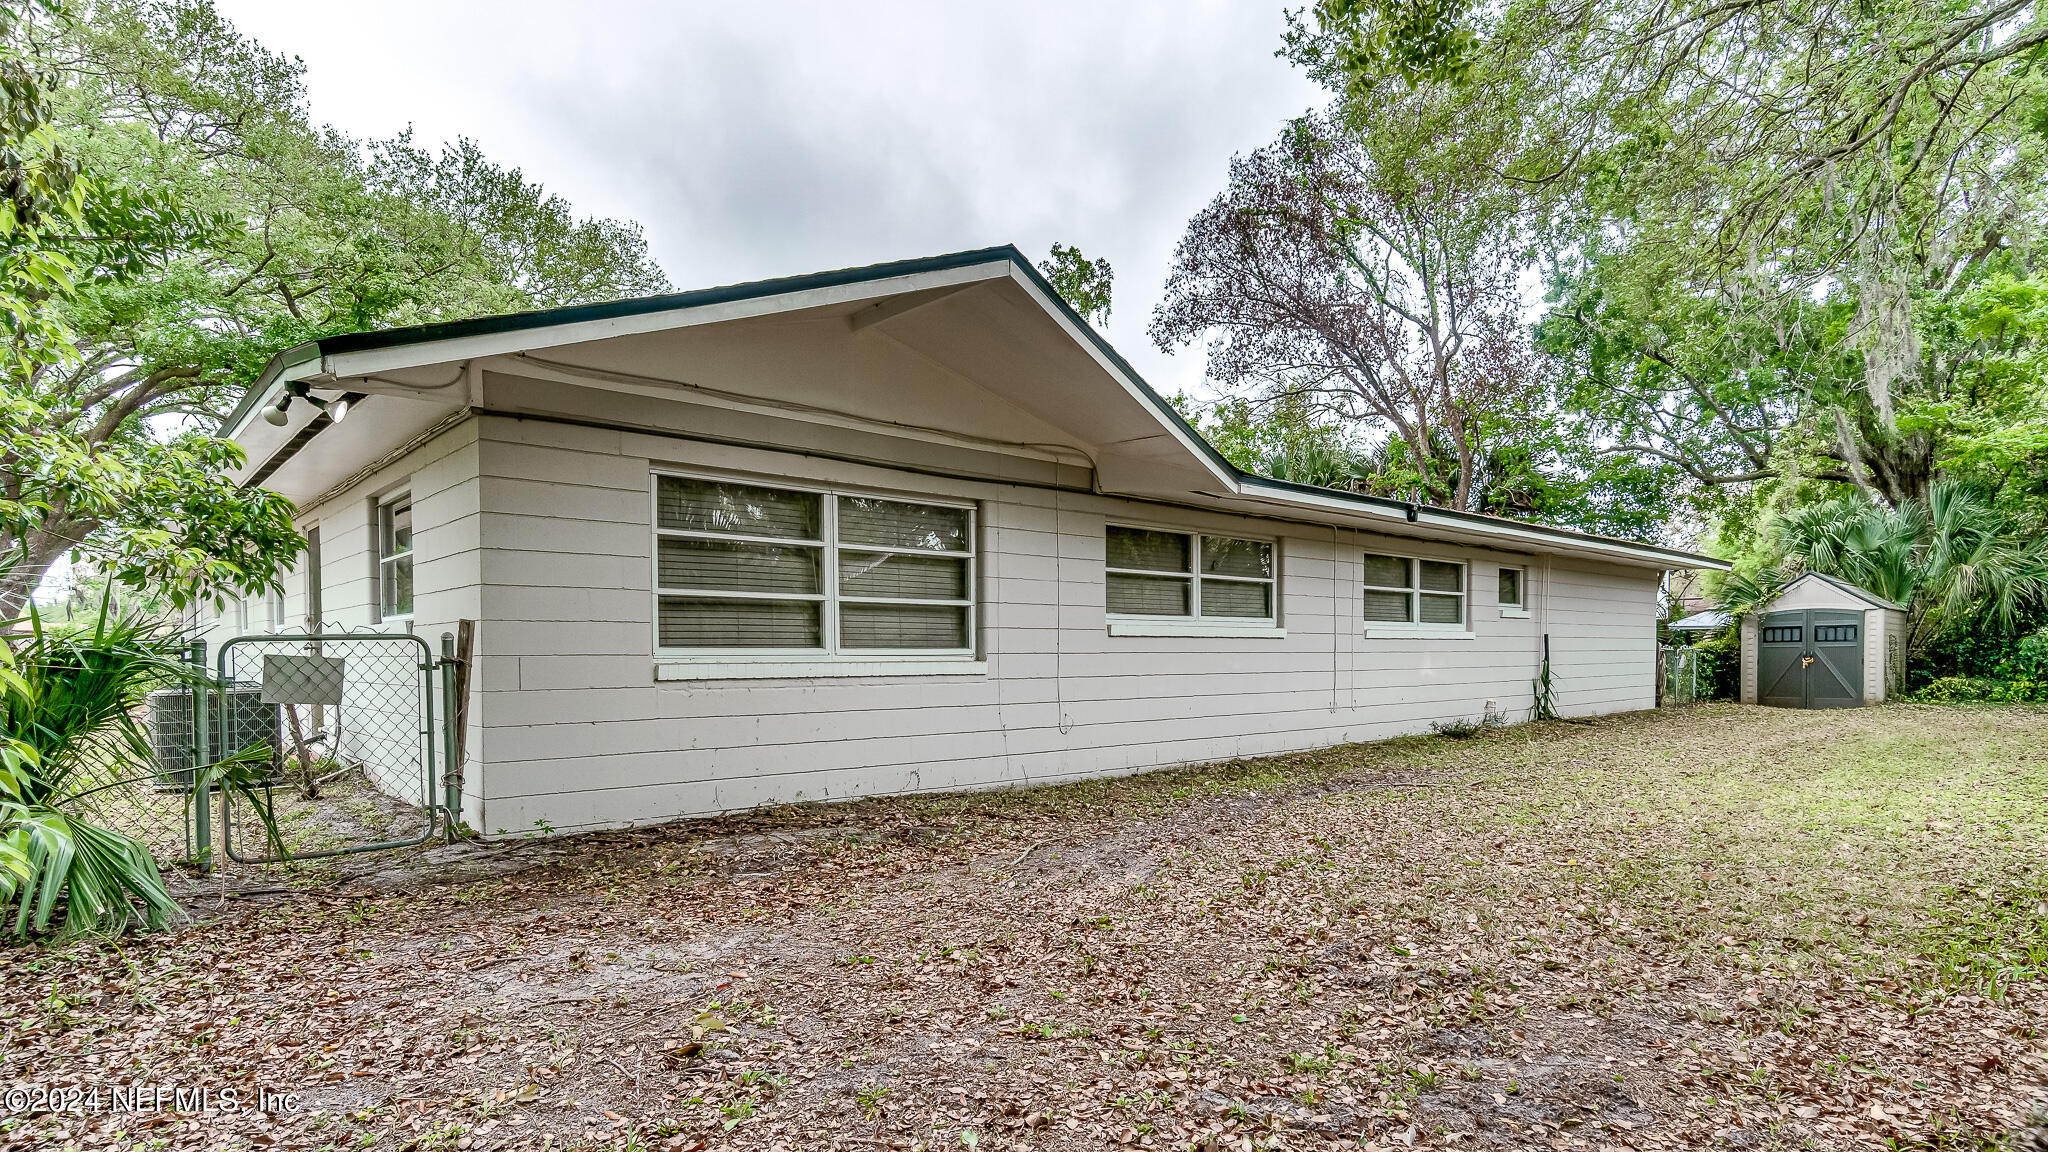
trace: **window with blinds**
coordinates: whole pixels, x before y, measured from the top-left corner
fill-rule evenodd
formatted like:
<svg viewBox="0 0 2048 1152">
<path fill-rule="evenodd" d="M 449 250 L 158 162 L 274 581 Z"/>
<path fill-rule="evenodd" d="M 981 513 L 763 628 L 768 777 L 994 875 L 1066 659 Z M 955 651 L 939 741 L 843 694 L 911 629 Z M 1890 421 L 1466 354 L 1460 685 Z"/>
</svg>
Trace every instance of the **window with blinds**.
<svg viewBox="0 0 2048 1152">
<path fill-rule="evenodd" d="M 1106 611 L 1111 616 L 1170 617 L 1270 621 L 1274 618 L 1276 580 L 1273 543 L 1269 541 L 1109 525 L 1105 533 Z"/>
<path fill-rule="evenodd" d="M 966 654 L 973 650 L 974 542 L 973 508 L 963 505 L 907 501 L 852 493 L 778 488 L 740 482 L 660 474 L 655 482 L 657 648 L 672 653 L 748 655 L 788 651 L 823 655 L 886 653 Z"/>
<path fill-rule="evenodd" d="M 1363 618 L 1367 623 L 1399 623 L 1449 627 L 1463 625 L 1467 620 L 1465 566 L 1460 563 L 1367 553 L 1363 558 L 1362 598 Z"/>
</svg>

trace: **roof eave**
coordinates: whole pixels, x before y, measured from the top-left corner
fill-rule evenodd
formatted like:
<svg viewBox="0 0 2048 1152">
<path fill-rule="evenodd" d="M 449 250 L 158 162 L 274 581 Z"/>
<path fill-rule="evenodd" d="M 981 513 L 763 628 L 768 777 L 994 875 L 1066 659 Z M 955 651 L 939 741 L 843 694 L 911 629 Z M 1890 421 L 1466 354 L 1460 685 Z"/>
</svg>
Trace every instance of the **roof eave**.
<svg viewBox="0 0 2048 1152">
<path fill-rule="evenodd" d="M 678 326 L 671 314 L 713 310 L 690 323 L 711 323 L 723 318 L 812 306 L 819 291 L 946 273 L 1013 276 L 1075 338 L 1086 345 L 1106 372 L 1151 408 L 1172 435 L 1229 491 L 1298 506 L 1402 518 L 1408 522 L 1510 540 L 1537 551 L 1560 545 L 1650 567 L 1726 570 L 1729 563 L 1699 554 L 1511 520 L 1277 480 L 1247 472 L 1224 457 L 1099 334 L 1071 307 L 1017 248 L 1007 245 L 925 258 L 657 296 L 321 338 L 289 348 L 273 356 L 227 422 L 227 436 L 238 437 L 258 411 L 292 381 L 317 377 L 337 379 L 504 352 Z M 545 345 L 523 334 L 552 331 Z M 421 360 L 416 351 L 430 348 L 434 353 Z"/>
<path fill-rule="evenodd" d="M 1609 556 L 1620 561 L 1665 569 L 1729 570 L 1729 562 L 1705 555 L 1570 530 L 1392 500 L 1387 498 L 1274 480 L 1238 470 L 1242 491 L 1307 507 L 1354 509 L 1426 527 L 1483 534 L 1539 551 L 1566 545 L 1581 551 Z"/>
</svg>

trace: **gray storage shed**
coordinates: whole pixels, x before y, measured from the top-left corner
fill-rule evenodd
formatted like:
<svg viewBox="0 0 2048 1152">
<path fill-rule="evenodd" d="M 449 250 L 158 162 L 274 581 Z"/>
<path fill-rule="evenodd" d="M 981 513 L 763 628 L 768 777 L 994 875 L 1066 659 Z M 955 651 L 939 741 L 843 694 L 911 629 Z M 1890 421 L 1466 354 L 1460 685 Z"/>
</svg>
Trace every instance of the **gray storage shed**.
<svg viewBox="0 0 2048 1152">
<path fill-rule="evenodd" d="M 1819 573 L 1809 573 L 1798 578 L 1761 611 L 1744 617 L 1741 626 L 1741 700 L 1746 703 L 1802 708 L 1854 707 L 1881 702 L 1898 686 L 1904 670 L 1905 612 L 1901 607 L 1856 586 Z"/>
</svg>

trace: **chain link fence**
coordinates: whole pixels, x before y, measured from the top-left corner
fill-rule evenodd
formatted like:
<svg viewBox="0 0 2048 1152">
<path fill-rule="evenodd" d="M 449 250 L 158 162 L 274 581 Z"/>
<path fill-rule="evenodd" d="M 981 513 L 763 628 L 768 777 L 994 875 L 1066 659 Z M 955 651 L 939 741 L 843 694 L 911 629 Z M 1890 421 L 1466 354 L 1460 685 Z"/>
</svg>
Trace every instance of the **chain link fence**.
<svg viewBox="0 0 2048 1152">
<path fill-rule="evenodd" d="M 275 818 L 280 839 L 271 842 L 260 811 L 242 793 L 228 792 L 222 798 L 221 844 L 228 858 L 243 862 L 319 857 L 420 843 L 434 835 L 437 826 L 439 745 L 432 652 L 417 636 L 243 636 L 223 643 L 218 658 L 216 755 L 224 756 L 262 745 L 272 750 L 270 775 L 259 798 Z"/>
<path fill-rule="evenodd" d="M 1661 649 L 1663 688 L 1661 702 L 1666 705 L 1678 705 L 1696 703 L 1700 698 L 1700 651 L 1691 647 L 1668 646 Z"/>
<path fill-rule="evenodd" d="M 222 644 L 203 682 L 150 692 L 136 718 L 147 747 L 113 741 L 93 751 L 73 793 L 80 816 L 140 841 L 161 865 L 232 865 L 314 858 L 422 843 L 446 831 L 444 797 L 454 785 L 445 776 L 449 748 L 446 706 L 453 693 L 450 666 L 415 635 L 240 636 Z M 215 786 L 198 802 L 194 780 L 201 767 L 238 754 L 256 767 L 255 799 Z M 272 840 L 259 806 L 274 816 L 279 836 Z"/>
<path fill-rule="evenodd" d="M 83 819 L 139 840 L 160 864 L 188 863 L 195 858 L 188 815 L 193 761 L 192 693 L 183 687 L 150 693 L 139 721 L 151 737 L 148 751 L 152 756 L 162 749 L 156 734 L 183 740 L 182 746 L 170 760 L 154 760 L 116 740 L 97 743 L 81 757 L 82 768 L 69 789 L 69 806 Z"/>
</svg>

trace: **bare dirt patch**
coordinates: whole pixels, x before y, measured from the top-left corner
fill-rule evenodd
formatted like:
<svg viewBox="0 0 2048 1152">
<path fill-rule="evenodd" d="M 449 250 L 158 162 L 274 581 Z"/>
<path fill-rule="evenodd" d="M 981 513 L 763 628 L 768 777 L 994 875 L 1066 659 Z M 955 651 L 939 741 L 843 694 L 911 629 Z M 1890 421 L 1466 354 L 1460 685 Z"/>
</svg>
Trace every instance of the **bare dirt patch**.
<svg viewBox="0 0 2048 1152">
<path fill-rule="evenodd" d="M 0 1141 L 32 1147 L 1257 1148 L 1460 1147 L 1975 1148 L 2018 1128 L 2048 1079 L 2048 713 L 1899 707 L 1811 714 L 1720 706 L 1492 732 L 1470 740 L 1420 739 L 1052 789 L 810 808 L 652 830 L 365 858 L 303 890 L 205 902 L 193 928 L 115 946 L 91 941 L 0 952 L 0 1079 L 60 1106 L 9 1106 Z M 108 1110 L 107 1087 L 297 1092 L 296 1108 Z"/>
</svg>

